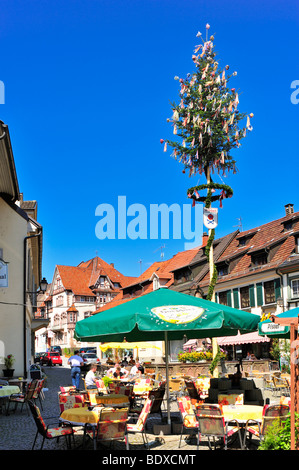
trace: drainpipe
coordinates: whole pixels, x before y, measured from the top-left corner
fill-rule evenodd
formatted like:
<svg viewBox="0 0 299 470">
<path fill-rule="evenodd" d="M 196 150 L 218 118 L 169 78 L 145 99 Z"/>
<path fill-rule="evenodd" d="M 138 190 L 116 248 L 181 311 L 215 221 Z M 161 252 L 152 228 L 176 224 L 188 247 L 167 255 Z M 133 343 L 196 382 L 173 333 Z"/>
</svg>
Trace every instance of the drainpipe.
<svg viewBox="0 0 299 470">
<path fill-rule="evenodd" d="M 27 352 L 26 329 L 26 302 L 27 298 L 26 297 L 27 287 L 26 283 L 27 277 L 27 240 L 30 239 L 37 237 L 40 237 L 41 233 L 41 230 L 36 234 L 24 237 L 24 262 L 23 267 L 24 265 L 23 278 L 23 349 L 24 363 L 23 361 L 24 373 L 23 375 L 25 379 L 27 376 Z"/>
</svg>

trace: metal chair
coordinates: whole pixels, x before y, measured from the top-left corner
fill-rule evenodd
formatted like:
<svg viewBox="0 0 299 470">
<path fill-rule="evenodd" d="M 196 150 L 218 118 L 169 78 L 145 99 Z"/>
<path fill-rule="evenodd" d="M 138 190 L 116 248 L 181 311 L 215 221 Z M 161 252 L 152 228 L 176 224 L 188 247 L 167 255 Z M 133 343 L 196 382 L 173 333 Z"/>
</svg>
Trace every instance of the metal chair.
<svg viewBox="0 0 299 470">
<path fill-rule="evenodd" d="M 40 450 L 42 450 L 45 440 L 48 439 L 50 440 L 56 438 L 58 441 L 61 436 L 66 438 L 67 447 L 71 449 L 71 435 L 74 441 L 74 433 L 73 429 L 71 425 L 63 426 L 55 426 L 55 427 L 45 424 L 44 420 L 41 415 L 38 407 L 30 400 L 28 400 L 28 404 L 36 425 L 37 426 L 37 430 L 33 444 L 32 449 L 33 450 L 35 446 L 38 435 L 39 433 L 43 437 L 41 445 Z M 53 417 L 45 419 L 53 419 Z"/>
<path fill-rule="evenodd" d="M 246 422 L 244 436 L 244 447 L 246 447 L 246 436 L 249 432 L 250 441 L 253 435 L 259 439 L 259 441 L 263 439 L 267 429 L 275 420 L 279 420 L 280 423 L 284 421 L 290 412 L 289 406 L 285 405 L 265 405 L 263 410 L 263 414 L 262 423 L 251 419 Z"/>
<path fill-rule="evenodd" d="M 202 401 L 199 393 L 197 389 L 193 380 L 185 380 L 185 385 L 188 393 L 191 399 L 192 404 L 197 405 L 195 404 L 201 401 Z"/>
<path fill-rule="evenodd" d="M 31 381 L 28 385 L 26 390 L 24 393 L 14 394 L 10 395 L 8 402 L 7 409 L 7 415 L 9 414 L 10 408 L 10 403 L 15 403 L 14 413 L 16 410 L 19 403 L 21 406 L 21 412 L 22 412 L 24 404 L 26 405 L 28 413 L 29 416 L 29 411 L 28 404 L 29 400 L 35 399 L 34 398 L 34 394 L 37 386 L 38 380 L 36 379 Z"/>
<path fill-rule="evenodd" d="M 180 436 L 179 447 L 180 449 L 184 428 L 189 429 L 198 430 L 199 423 L 198 422 L 192 406 L 191 398 L 188 396 L 178 397 L 177 398 L 178 405 L 182 420 L 181 432 Z M 198 436 L 197 439 L 197 451 L 198 449 L 199 443 Z"/>
<path fill-rule="evenodd" d="M 90 425 L 86 424 L 84 429 L 83 444 L 83 448 L 85 444 L 85 436 L 87 435 L 93 439 L 94 446 L 94 450 L 98 449 L 97 448 L 97 443 L 100 442 L 100 443 L 109 441 L 112 442 L 116 440 L 124 440 L 126 445 L 126 449 L 129 450 L 129 445 L 127 433 L 128 408 L 121 408 L 115 409 L 107 408 L 103 407 L 100 411 L 98 424 L 95 430 L 91 429 Z"/>
<path fill-rule="evenodd" d="M 128 422 L 127 425 L 127 429 L 128 433 L 141 433 L 145 447 L 148 447 L 148 441 L 146 433 L 146 422 L 151 410 L 154 403 L 154 397 L 150 396 L 146 399 L 142 410 L 138 417 L 138 419 L 136 423 L 132 423 Z"/>
<path fill-rule="evenodd" d="M 227 450 L 228 437 L 232 436 L 233 434 L 237 433 L 239 438 L 241 448 L 243 449 L 243 445 L 240 428 L 239 424 L 237 420 L 232 420 L 228 423 L 225 422 L 221 406 L 214 404 L 200 404 L 196 406 L 196 418 L 198 422 L 198 443 L 202 436 L 208 438 L 209 447 L 212 451 L 212 447 L 210 442 L 210 438 L 213 438 L 214 445 L 214 449 L 216 449 L 216 443 L 215 439 L 219 438 L 223 439 L 224 443 L 224 449 Z M 230 423 L 234 423 L 235 425 L 231 427 Z"/>
</svg>

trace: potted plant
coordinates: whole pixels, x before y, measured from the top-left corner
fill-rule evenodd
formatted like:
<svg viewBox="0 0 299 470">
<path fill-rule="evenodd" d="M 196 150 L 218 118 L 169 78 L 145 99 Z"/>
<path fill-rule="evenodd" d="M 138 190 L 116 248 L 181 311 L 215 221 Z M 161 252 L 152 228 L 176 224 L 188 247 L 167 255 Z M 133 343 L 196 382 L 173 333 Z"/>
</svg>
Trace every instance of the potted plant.
<svg viewBox="0 0 299 470">
<path fill-rule="evenodd" d="M 3 373 L 4 377 L 12 377 L 14 372 L 14 369 L 12 368 L 15 361 L 14 355 L 10 354 L 5 357 L 4 358 L 5 369 L 3 369 Z"/>
</svg>

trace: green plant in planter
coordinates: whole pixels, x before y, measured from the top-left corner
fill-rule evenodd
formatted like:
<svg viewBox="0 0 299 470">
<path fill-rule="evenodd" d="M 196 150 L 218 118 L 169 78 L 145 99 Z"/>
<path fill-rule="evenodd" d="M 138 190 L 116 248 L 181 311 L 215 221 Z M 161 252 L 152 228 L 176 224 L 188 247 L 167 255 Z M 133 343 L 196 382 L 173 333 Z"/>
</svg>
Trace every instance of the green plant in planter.
<svg viewBox="0 0 299 470">
<path fill-rule="evenodd" d="M 108 387 L 108 384 L 114 381 L 110 378 L 106 376 L 104 376 L 103 379 L 102 378 L 105 387 Z"/>
<path fill-rule="evenodd" d="M 13 365 L 15 361 L 15 359 L 13 355 L 11 354 L 4 357 L 4 362 L 6 370 L 7 369 L 12 369 Z"/>
</svg>

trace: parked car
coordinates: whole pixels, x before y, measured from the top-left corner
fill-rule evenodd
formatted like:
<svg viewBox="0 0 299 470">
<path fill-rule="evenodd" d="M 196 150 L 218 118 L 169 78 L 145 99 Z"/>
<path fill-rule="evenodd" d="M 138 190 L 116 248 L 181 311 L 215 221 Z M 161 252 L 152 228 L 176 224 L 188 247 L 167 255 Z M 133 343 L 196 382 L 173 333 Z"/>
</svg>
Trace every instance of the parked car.
<svg viewBox="0 0 299 470">
<path fill-rule="evenodd" d="M 55 352 L 59 352 L 61 356 L 62 354 L 62 350 L 60 346 L 51 346 L 50 351 Z"/>
<path fill-rule="evenodd" d="M 40 363 L 41 357 L 46 353 L 42 352 L 38 352 L 40 353 L 36 353 L 34 357 L 34 363 Z"/>
<path fill-rule="evenodd" d="M 94 353 L 83 353 L 85 354 L 81 354 L 82 358 L 84 362 L 84 366 L 87 366 L 93 363 L 100 365 L 100 361 L 96 354 Z"/>
<path fill-rule="evenodd" d="M 96 347 L 82 347 L 84 348 L 80 348 L 79 353 L 81 355 L 85 353 L 92 353 L 96 354 Z"/>
<path fill-rule="evenodd" d="M 50 351 L 50 352 L 45 353 L 40 359 L 40 364 L 43 365 L 57 365 L 62 366 L 62 358 L 59 352 Z"/>
</svg>

